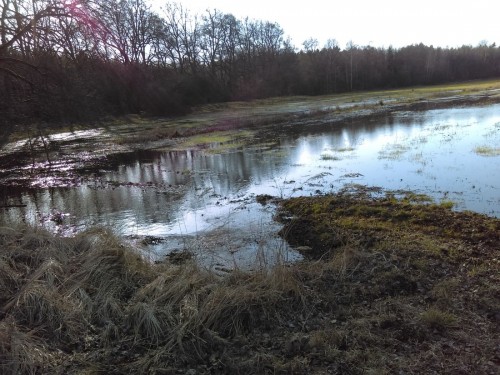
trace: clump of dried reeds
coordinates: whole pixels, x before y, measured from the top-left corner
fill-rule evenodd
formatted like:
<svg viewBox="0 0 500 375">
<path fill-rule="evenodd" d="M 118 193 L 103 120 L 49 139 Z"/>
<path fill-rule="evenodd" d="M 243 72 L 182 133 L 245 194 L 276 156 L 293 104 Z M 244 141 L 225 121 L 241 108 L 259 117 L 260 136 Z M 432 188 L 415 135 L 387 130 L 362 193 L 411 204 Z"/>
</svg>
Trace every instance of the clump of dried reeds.
<svg viewBox="0 0 500 375">
<path fill-rule="evenodd" d="M 253 325 L 272 319 L 280 319 L 285 301 L 293 301 L 294 310 L 303 300 L 303 292 L 298 276 L 293 268 L 278 264 L 274 269 L 251 272 L 236 271 L 226 277 L 221 277 L 199 267 L 192 261 L 181 265 L 151 264 L 133 249 L 127 247 L 110 232 L 102 229 L 92 229 L 73 238 L 58 238 L 39 228 L 21 226 L 17 228 L 0 228 L 0 245 L 4 246 L 0 259 L 0 324 L 2 372 L 6 374 L 52 372 L 75 363 L 83 364 L 82 355 L 61 356 L 61 352 L 70 352 L 77 348 L 88 350 L 101 350 L 99 358 L 89 362 L 87 366 L 103 368 L 114 365 L 106 362 L 118 347 L 125 353 L 140 352 L 147 348 L 157 348 L 154 356 L 146 356 L 130 366 L 142 369 L 152 369 L 160 358 L 182 352 L 183 358 L 202 358 L 216 346 L 226 345 L 227 339 L 251 329 Z"/>
</svg>

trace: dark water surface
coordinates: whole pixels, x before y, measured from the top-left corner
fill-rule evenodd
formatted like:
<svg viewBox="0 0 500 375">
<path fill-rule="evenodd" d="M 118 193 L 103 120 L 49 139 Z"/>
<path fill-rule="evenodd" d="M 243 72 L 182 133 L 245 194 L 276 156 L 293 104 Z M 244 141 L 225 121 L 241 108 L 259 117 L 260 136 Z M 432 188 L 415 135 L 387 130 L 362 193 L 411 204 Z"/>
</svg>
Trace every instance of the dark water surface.
<svg viewBox="0 0 500 375">
<path fill-rule="evenodd" d="M 134 237 L 154 236 L 159 238 L 148 248 L 157 255 L 187 248 L 195 252 L 204 264 L 227 266 L 238 264 L 273 263 L 277 257 L 293 260 L 298 257 L 276 234 L 280 227 L 272 219 L 275 210 L 272 205 L 262 206 L 255 201 L 255 195 L 267 194 L 284 198 L 335 191 L 347 184 L 359 184 L 393 190 L 408 190 L 429 195 L 437 201 L 454 201 L 456 210 L 470 210 L 500 217 L 500 104 L 491 106 L 433 110 L 424 112 L 400 113 L 370 122 L 309 128 L 295 128 L 270 134 L 268 144 L 230 153 L 214 154 L 204 151 L 167 152 L 146 151 L 128 155 L 117 161 L 117 167 L 102 172 L 91 182 L 78 187 L 24 190 L 9 193 L 8 204 L 22 204 L 27 206 L 0 210 L 0 223 L 9 224 L 21 220 L 33 223 L 43 223 L 65 233 L 96 225 L 110 226 L 118 233 Z"/>
</svg>

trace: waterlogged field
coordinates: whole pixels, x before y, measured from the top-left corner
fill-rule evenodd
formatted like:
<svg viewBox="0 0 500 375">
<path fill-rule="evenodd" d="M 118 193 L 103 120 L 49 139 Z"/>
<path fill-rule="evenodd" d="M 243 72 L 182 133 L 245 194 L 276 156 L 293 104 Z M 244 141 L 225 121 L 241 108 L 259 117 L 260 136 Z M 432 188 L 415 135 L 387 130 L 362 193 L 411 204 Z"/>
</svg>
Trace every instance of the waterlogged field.
<svg viewBox="0 0 500 375">
<path fill-rule="evenodd" d="M 365 93 L 324 98 L 295 98 L 223 105 L 179 119 L 123 119 L 121 124 L 106 123 L 96 129 L 74 127 L 28 140 L 23 132 L 13 135 L 0 151 L 0 374 L 66 373 L 321 374 L 329 373 L 496 374 L 499 368 L 500 279 L 498 274 L 500 242 L 499 198 L 500 104 L 472 105 L 498 102 L 498 83 L 485 82 L 393 92 Z M 426 100 L 436 94 L 429 102 L 433 108 L 454 104 L 456 108 L 428 110 Z M 404 103 L 406 99 L 418 101 L 417 105 Z"/>
<path fill-rule="evenodd" d="M 79 178 L 79 183 L 66 187 L 10 189 L 6 204 L 16 206 L 2 211 L 0 220 L 5 224 L 25 221 L 33 224 L 42 223 L 63 234 L 70 234 L 91 226 L 106 226 L 146 246 L 154 258 L 188 249 L 204 264 L 217 267 L 250 266 L 274 263 L 278 260 L 292 260 L 300 258 L 277 234 L 280 227 L 273 219 L 275 208 L 257 197 L 268 195 L 279 198 L 316 195 L 339 191 L 347 186 L 357 188 L 361 186 L 376 187 L 402 194 L 407 191 L 428 196 L 429 200 L 451 206 L 456 210 L 468 210 L 500 217 L 500 105 L 409 112 L 403 111 L 374 119 L 313 126 L 287 125 L 268 126 L 263 129 L 231 133 L 226 131 L 210 140 L 196 136 L 179 143 L 178 151 L 144 151 L 115 156 L 111 164 Z"/>
</svg>

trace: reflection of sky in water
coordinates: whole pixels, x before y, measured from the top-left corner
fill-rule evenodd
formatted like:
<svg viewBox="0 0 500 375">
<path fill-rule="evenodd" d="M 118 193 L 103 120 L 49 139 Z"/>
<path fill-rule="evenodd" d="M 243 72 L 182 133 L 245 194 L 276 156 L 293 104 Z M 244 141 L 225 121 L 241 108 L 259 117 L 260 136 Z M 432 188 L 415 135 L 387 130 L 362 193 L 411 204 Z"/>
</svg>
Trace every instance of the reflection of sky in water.
<svg viewBox="0 0 500 375">
<path fill-rule="evenodd" d="M 477 146 L 488 146 L 494 149 L 500 148 L 500 105 L 486 107 L 436 110 L 416 113 L 404 113 L 370 122 L 313 128 L 291 129 L 289 133 L 275 136 L 278 146 L 271 150 L 252 149 L 220 155 L 214 155 L 191 151 L 187 152 L 143 153 L 104 175 L 93 186 L 65 189 L 55 189 L 26 192 L 12 199 L 28 205 L 26 209 L 4 211 L 3 220 L 9 222 L 23 216 L 29 221 L 35 222 L 55 209 L 69 214 L 67 221 L 77 225 L 108 225 L 125 234 L 152 235 L 159 236 L 196 235 L 205 231 L 223 230 L 244 233 L 252 247 L 260 241 L 256 238 L 263 229 L 276 232 L 280 227 L 272 220 L 273 210 L 255 203 L 254 195 L 265 194 L 281 197 L 305 195 L 334 191 L 349 183 L 383 187 L 390 190 L 403 189 L 428 194 L 438 200 L 446 199 L 456 202 L 458 210 L 469 209 L 500 217 L 500 165 L 498 156 L 485 157 L 474 153 Z M 105 180 L 117 183 L 115 188 L 103 188 Z"/>
<path fill-rule="evenodd" d="M 359 126 L 300 138 L 290 149 L 289 167 L 282 175 L 280 193 L 295 195 L 318 190 L 318 185 L 308 182 L 307 178 L 323 173 L 320 190 L 337 189 L 344 183 L 357 183 L 393 189 L 406 189 L 428 194 L 438 200 L 450 199 L 456 202 L 458 209 L 468 209 L 499 216 L 499 189 L 500 165 L 497 157 L 484 157 L 473 152 L 476 147 L 483 145 L 498 149 L 500 145 L 499 105 L 486 108 L 441 110 L 425 112 L 412 117 L 397 115 L 374 127 Z M 303 190 L 293 192 L 293 186 L 288 190 L 284 184 L 286 180 L 294 180 Z M 363 176 L 354 178 L 350 176 L 359 174 Z"/>
</svg>

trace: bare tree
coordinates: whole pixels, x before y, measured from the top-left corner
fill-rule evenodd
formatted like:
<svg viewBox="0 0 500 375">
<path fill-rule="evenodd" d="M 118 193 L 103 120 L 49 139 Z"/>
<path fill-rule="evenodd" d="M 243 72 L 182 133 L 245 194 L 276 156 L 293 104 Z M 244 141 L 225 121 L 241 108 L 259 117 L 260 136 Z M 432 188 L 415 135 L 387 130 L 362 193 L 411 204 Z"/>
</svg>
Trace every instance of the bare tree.
<svg viewBox="0 0 500 375">
<path fill-rule="evenodd" d="M 233 15 L 229 14 L 225 14 L 216 10 L 208 10 L 203 17 L 201 46 L 203 63 L 208 67 L 213 77 L 216 77 L 227 82 L 230 78 L 235 62 L 238 49 L 239 23 Z"/>
<path fill-rule="evenodd" d="M 118 59 L 126 64 L 133 63 L 139 63 L 146 64 L 150 59 L 150 49 L 154 35 L 153 22 L 153 14 L 150 10 L 150 7 L 142 0 L 110 0 L 99 4 L 96 9 L 97 13 L 95 19 L 99 18 L 101 21 L 96 26 L 98 31 L 105 46 L 107 57 Z"/>
<path fill-rule="evenodd" d="M 196 16 L 192 17 L 189 12 L 178 3 L 167 3 L 164 10 L 165 24 L 163 45 L 167 52 L 172 66 L 181 73 L 184 73 L 196 71 L 199 60 L 199 42 L 200 26 Z"/>
<path fill-rule="evenodd" d="M 131 29 L 131 50 L 134 61 L 145 64 L 150 61 L 149 51 L 154 35 L 154 22 L 152 13 L 149 6 L 146 5 L 143 0 L 128 0 L 128 23 Z"/>
<path fill-rule="evenodd" d="M 72 17 L 72 3 L 60 3 L 53 1 L 48 2 L 41 7 L 35 6 L 35 2 L 32 3 L 33 6 L 31 11 L 25 7 L 21 10 L 22 3 L 15 0 L 2 0 L 4 6 L 2 10 L 2 18 L 0 22 L 0 33 L 1 37 L 0 52 L 0 59 L 4 57 L 9 50 L 15 50 L 17 46 L 25 55 L 28 51 L 23 46 L 23 41 L 25 42 L 29 36 L 30 40 L 37 39 L 39 22 L 47 18 Z"/>
<path fill-rule="evenodd" d="M 318 40 L 314 38 L 311 37 L 303 42 L 302 44 L 306 52 L 312 52 L 316 50 L 319 44 Z"/>
</svg>

